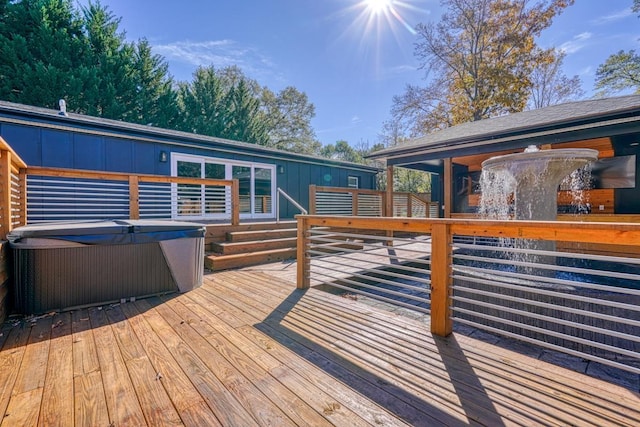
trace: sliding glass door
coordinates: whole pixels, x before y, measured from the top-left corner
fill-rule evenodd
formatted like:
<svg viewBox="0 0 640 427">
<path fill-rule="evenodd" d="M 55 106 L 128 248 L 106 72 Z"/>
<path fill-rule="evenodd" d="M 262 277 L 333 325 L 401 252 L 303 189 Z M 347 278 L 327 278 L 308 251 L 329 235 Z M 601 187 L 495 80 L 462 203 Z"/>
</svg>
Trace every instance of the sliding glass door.
<svg viewBox="0 0 640 427">
<path fill-rule="evenodd" d="M 275 218 L 275 165 L 252 163 L 179 154 L 173 153 L 172 158 L 172 175 L 182 177 L 220 179 L 237 179 L 239 184 L 240 206 L 240 218 Z M 190 184 L 179 184 L 174 186 L 174 203 L 173 214 L 174 218 L 211 219 L 231 218 L 231 194 L 228 187 Z"/>
</svg>

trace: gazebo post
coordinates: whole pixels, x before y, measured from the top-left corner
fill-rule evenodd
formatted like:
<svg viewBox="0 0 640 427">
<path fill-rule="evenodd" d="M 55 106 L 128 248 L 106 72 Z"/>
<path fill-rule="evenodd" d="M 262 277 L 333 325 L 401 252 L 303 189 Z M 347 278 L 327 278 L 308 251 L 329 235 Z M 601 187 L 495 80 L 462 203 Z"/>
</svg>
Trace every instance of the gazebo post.
<svg viewBox="0 0 640 427">
<path fill-rule="evenodd" d="M 443 186 L 444 184 L 443 198 L 444 218 L 451 218 L 452 207 L 453 201 L 453 174 L 452 168 L 453 166 L 451 158 L 445 158 L 444 161 Z"/>
</svg>

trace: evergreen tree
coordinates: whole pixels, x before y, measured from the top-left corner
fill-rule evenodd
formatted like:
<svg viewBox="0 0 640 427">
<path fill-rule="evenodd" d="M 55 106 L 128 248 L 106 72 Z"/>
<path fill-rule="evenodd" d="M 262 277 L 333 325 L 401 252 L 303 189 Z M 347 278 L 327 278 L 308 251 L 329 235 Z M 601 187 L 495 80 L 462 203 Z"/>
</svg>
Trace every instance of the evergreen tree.
<svg viewBox="0 0 640 427">
<path fill-rule="evenodd" d="M 143 39 L 136 44 L 134 52 L 134 62 L 132 68 L 132 76 L 134 84 L 134 101 L 133 106 L 124 119 L 135 123 L 151 125 L 166 128 L 176 128 L 178 119 L 177 94 L 173 87 L 173 80 L 168 71 L 168 65 L 160 55 L 154 55 L 147 40 Z"/>
<path fill-rule="evenodd" d="M 226 107 L 226 95 L 221 80 L 217 74 L 215 68 L 211 67 L 200 67 L 194 72 L 192 81 L 179 83 L 179 102 L 181 114 L 179 129 L 189 132 L 212 136 L 225 137 L 229 111 Z"/>
<path fill-rule="evenodd" d="M 59 98 L 66 98 L 69 104 L 77 103 L 82 96 L 86 79 L 95 78 L 96 73 L 85 61 L 89 51 L 83 31 L 82 19 L 75 13 L 70 0 L 23 0 L 16 3 L 4 0 L 2 8 L 2 19 L 0 23 L 0 98 L 10 101 L 52 108 L 57 108 Z"/>
<path fill-rule="evenodd" d="M 230 139 L 263 145 L 266 144 L 268 137 L 266 130 L 265 121 L 260 111 L 260 101 L 250 93 L 249 85 L 245 79 L 242 79 L 234 86 L 230 88 L 227 98 L 227 104 L 230 111 L 230 121 L 227 125 L 226 137 Z"/>
</svg>

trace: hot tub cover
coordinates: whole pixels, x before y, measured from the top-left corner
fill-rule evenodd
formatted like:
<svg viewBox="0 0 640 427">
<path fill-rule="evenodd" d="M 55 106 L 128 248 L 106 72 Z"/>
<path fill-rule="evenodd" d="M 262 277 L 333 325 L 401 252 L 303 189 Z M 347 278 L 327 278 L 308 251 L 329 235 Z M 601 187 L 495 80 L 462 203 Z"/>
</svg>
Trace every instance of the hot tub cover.
<svg viewBox="0 0 640 427">
<path fill-rule="evenodd" d="M 183 238 L 204 237 L 207 228 L 201 224 L 187 222 L 152 220 L 111 220 L 109 221 L 78 221 L 35 224 L 19 227 L 10 232 L 7 237 L 12 246 L 23 247 L 41 242 L 45 239 L 52 239 L 70 243 L 90 245 L 115 245 L 148 243 Z"/>
</svg>

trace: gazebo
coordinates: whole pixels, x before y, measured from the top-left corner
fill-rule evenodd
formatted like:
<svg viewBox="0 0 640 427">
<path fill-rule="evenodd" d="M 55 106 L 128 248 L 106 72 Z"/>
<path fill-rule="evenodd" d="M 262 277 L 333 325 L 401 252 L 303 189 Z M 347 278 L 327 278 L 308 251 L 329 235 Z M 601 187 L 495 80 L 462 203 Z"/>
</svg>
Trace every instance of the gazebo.
<svg viewBox="0 0 640 427">
<path fill-rule="evenodd" d="M 615 221 L 636 222 L 640 219 L 640 186 L 638 182 L 638 166 L 640 146 L 640 94 L 620 97 L 593 99 L 568 103 L 462 124 L 432 133 L 406 143 L 375 152 L 369 158 L 386 161 L 388 178 L 392 179 L 394 166 L 424 171 L 432 174 L 432 200 L 441 202 L 441 216 L 448 218 L 475 216 L 480 196 L 478 183 L 482 162 L 490 157 L 519 152 L 531 144 L 546 149 L 571 148 L 591 148 L 599 151 L 599 159 L 593 166 L 591 181 L 585 189 L 590 206 L 589 221 Z M 558 195 L 559 219 L 569 216 L 575 220 L 567 192 L 560 188 Z"/>
</svg>

